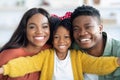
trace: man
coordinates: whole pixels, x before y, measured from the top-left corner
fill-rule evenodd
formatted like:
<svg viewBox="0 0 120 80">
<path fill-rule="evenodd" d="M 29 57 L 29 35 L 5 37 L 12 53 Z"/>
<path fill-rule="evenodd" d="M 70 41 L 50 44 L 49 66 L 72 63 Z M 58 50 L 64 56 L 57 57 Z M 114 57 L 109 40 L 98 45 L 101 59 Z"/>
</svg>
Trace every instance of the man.
<svg viewBox="0 0 120 80">
<path fill-rule="evenodd" d="M 71 20 L 73 27 L 73 34 L 75 41 L 72 46 L 73 48 L 77 49 L 81 49 L 85 51 L 89 54 L 97 57 L 104 56 L 120 56 L 120 41 L 118 41 L 114 39 L 109 37 L 106 32 L 103 32 L 103 26 L 101 22 L 100 14 L 98 10 L 90 6 L 86 6 L 84 5 L 80 7 L 78 7 L 76 8 L 74 12 L 73 12 L 71 16 Z M 95 74 L 86 74 L 85 72 L 84 76 L 85 80 L 120 80 L 120 68 L 119 68 L 111 74 L 107 75 L 99 76 Z"/>
</svg>

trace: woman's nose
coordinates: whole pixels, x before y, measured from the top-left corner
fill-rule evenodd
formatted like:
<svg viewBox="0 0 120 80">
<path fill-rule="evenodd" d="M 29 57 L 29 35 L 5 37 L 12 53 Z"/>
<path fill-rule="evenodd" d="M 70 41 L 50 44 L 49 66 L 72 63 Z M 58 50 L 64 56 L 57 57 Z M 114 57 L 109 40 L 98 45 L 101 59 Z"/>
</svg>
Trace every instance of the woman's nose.
<svg viewBox="0 0 120 80">
<path fill-rule="evenodd" d="M 43 30 L 41 28 L 37 28 L 36 33 L 43 33 Z"/>
</svg>

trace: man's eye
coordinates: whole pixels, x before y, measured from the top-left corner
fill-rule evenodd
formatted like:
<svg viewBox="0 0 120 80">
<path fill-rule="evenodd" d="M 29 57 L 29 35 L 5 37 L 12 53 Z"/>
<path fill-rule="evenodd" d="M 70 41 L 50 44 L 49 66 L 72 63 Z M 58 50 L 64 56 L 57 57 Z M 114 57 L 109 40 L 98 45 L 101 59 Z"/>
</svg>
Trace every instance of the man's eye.
<svg viewBox="0 0 120 80">
<path fill-rule="evenodd" d="M 88 29 L 92 27 L 93 26 L 87 26 L 84 28 Z"/>
<path fill-rule="evenodd" d="M 79 29 L 76 27 L 72 29 L 74 30 L 72 31 L 77 31 Z"/>
</svg>

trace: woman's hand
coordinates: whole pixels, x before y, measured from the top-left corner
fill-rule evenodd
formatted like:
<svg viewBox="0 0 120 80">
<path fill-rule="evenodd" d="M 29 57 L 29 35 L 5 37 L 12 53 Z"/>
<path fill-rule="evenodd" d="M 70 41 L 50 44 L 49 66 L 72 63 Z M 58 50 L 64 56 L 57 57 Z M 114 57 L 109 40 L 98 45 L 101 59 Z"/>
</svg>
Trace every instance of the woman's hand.
<svg viewBox="0 0 120 80">
<path fill-rule="evenodd" d="M 0 74 L 3 74 L 4 70 L 1 66 L 0 69 Z"/>
</svg>

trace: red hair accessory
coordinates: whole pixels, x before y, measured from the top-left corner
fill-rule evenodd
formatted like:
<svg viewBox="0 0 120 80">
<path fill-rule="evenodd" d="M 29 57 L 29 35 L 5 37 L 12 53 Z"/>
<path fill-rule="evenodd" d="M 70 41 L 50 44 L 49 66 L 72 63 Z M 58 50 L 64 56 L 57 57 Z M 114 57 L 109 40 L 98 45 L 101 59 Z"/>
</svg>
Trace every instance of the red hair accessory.
<svg viewBox="0 0 120 80">
<path fill-rule="evenodd" d="M 59 18 L 61 20 L 63 20 L 71 17 L 72 12 L 66 12 L 64 16 L 60 17 L 54 14 L 51 15 L 51 16 Z"/>
<path fill-rule="evenodd" d="M 67 18 L 70 18 L 72 13 L 73 12 L 66 12 L 64 16 L 60 17 L 61 20 L 63 20 Z"/>
</svg>

